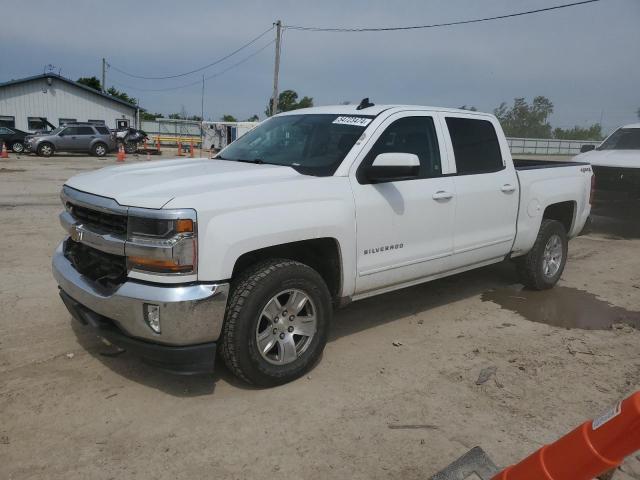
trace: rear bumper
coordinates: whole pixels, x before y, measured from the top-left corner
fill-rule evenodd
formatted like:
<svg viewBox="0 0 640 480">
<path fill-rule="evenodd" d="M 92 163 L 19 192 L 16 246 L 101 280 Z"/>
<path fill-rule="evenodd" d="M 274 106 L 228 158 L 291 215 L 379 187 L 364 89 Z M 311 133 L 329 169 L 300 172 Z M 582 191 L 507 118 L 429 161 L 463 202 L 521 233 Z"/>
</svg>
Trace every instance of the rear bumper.
<svg viewBox="0 0 640 480">
<path fill-rule="evenodd" d="M 133 338 L 126 335 L 117 328 L 112 321 L 92 311 L 73 299 L 61 289 L 59 293 L 63 302 L 74 319 L 84 325 L 94 329 L 98 336 L 105 339 L 110 343 L 127 351 L 145 360 L 158 367 L 172 372 L 186 375 L 210 372 L 214 369 L 217 344 L 213 342 L 198 345 L 182 346 L 170 346 L 153 343 Z"/>
</svg>

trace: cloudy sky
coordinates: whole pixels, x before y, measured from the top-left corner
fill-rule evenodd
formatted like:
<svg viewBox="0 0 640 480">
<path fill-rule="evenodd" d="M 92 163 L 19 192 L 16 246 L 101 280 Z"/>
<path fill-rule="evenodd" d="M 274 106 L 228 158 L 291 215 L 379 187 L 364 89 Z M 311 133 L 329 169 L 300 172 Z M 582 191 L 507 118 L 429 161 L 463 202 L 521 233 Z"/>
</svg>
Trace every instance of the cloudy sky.
<svg viewBox="0 0 640 480">
<path fill-rule="evenodd" d="M 504 20 L 435 29 L 376 33 L 331 33 L 284 30 L 280 86 L 314 98 L 315 105 L 355 102 L 368 95 L 375 103 L 402 103 L 444 106 L 472 105 L 489 112 L 502 101 L 511 102 L 515 96 L 547 95 L 554 103 L 553 126 L 587 125 L 602 120 L 606 130 L 634 121 L 640 104 L 640 0 L 603 0 L 593 4 Z M 24 0 L 4 9 L 0 40 L 0 81 L 41 73 L 47 64 L 53 64 L 66 77 L 100 76 L 102 56 L 118 69 L 144 76 L 164 76 L 193 70 L 224 56 L 269 28 L 277 18 L 289 25 L 355 27 L 380 27 L 438 23 L 513 13 L 567 3 L 571 0 L 348 0 L 196 1 L 157 0 L 152 2 L 66 0 L 62 2 Z M 205 82 L 205 117 L 216 119 L 227 112 L 243 119 L 263 112 L 272 89 L 273 44 L 235 68 L 229 67 L 253 54 L 274 38 L 272 31 L 251 46 L 206 71 L 170 80 L 144 80 L 126 76 L 112 68 L 107 72 L 107 83 L 138 98 L 142 107 L 165 114 L 183 109 L 192 114 L 200 114 L 201 85 L 160 92 L 149 91 L 199 82 L 203 73 L 209 77 L 223 70 L 230 70 Z"/>
</svg>

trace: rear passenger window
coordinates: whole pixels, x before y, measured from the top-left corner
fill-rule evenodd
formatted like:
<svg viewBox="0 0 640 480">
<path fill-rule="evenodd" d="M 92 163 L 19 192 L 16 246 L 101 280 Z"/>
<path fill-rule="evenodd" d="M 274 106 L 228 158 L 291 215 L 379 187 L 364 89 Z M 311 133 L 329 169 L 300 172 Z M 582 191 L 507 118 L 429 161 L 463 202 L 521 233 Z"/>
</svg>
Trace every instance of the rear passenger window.
<svg viewBox="0 0 640 480">
<path fill-rule="evenodd" d="M 483 120 L 464 118 L 447 117 L 446 120 L 453 147 L 458 175 L 494 172 L 504 169 L 504 165 L 496 132 L 491 122 Z"/>
<path fill-rule="evenodd" d="M 95 134 L 94 130 L 90 127 L 86 126 L 81 126 L 83 127 L 77 127 L 77 134 L 80 135 L 93 135 Z"/>
<path fill-rule="evenodd" d="M 377 155 L 384 153 L 408 153 L 415 154 L 420 159 L 420 178 L 438 177 L 442 174 L 439 148 L 433 119 L 427 116 L 404 117 L 397 120 L 388 126 L 372 148 L 363 162 L 362 166 L 370 166 L 373 162 Z"/>
<path fill-rule="evenodd" d="M 96 130 L 101 134 L 106 135 L 110 134 L 110 132 L 108 128 L 104 126 L 95 126 Z"/>
</svg>

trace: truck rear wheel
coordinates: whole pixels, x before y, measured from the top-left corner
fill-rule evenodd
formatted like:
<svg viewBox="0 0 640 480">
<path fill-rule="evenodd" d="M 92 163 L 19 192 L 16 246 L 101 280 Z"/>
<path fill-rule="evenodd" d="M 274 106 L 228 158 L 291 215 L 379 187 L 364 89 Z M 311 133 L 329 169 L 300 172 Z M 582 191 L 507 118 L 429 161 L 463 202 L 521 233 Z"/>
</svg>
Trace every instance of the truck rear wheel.
<svg viewBox="0 0 640 480">
<path fill-rule="evenodd" d="M 533 247 L 527 255 L 515 259 L 520 280 L 526 287 L 537 290 L 551 289 L 557 283 L 561 276 L 567 260 L 568 246 L 567 234 L 563 225 L 555 220 L 543 219 L 539 232 Z"/>
<path fill-rule="evenodd" d="M 288 259 L 271 259 L 251 267 L 241 274 L 234 284 L 228 306 L 222 334 L 221 351 L 225 363 L 234 374 L 251 384 L 264 387 L 274 386 L 292 381 L 307 372 L 319 358 L 325 346 L 332 314 L 331 299 L 328 288 L 320 275 L 307 265 Z"/>
</svg>

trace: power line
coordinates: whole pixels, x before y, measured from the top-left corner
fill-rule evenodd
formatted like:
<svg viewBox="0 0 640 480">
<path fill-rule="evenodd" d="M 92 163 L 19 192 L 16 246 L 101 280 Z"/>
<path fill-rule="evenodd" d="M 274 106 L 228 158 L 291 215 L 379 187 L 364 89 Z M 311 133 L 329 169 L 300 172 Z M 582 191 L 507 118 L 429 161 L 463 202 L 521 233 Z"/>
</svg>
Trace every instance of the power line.
<svg viewBox="0 0 640 480">
<path fill-rule="evenodd" d="M 162 76 L 146 76 L 129 73 L 109 63 L 108 67 L 120 73 L 128 76 L 134 78 L 150 80 L 158 80 L 171 79 L 185 76 L 202 71 L 220 63 L 241 51 L 254 43 L 271 31 L 274 27 L 273 26 L 232 52 L 218 59 L 213 62 L 199 68 L 186 72 L 178 74 Z"/>
<path fill-rule="evenodd" d="M 497 16 L 474 19 L 424 25 L 392 27 L 381 27 L 375 28 L 371 27 L 359 28 L 320 27 L 290 25 L 285 25 L 284 28 L 288 29 L 305 31 L 328 32 L 367 32 L 392 31 L 422 29 L 451 26 L 489 21 L 509 18 L 550 11 L 592 3 L 598 2 L 601 0 L 585 0 L 576 2 L 538 9 Z"/>
<path fill-rule="evenodd" d="M 218 77 L 244 63 L 251 59 L 275 43 L 275 38 L 248 56 L 224 69 L 214 74 L 204 78 L 205 81 Z M 182 89 L 196 85 L 202 85 L 202 79 L 188 84 L 170 87 L 155 89 L 149 89 L 130 86 L 116 82 L 112 82 L 121 87 L 133 90 L 152 92 L 158 92 Z"/>
</svg>

